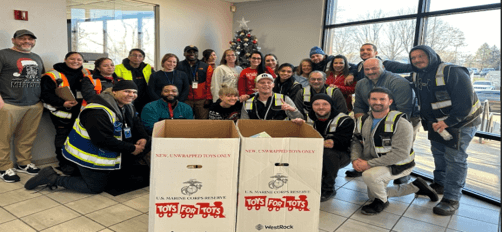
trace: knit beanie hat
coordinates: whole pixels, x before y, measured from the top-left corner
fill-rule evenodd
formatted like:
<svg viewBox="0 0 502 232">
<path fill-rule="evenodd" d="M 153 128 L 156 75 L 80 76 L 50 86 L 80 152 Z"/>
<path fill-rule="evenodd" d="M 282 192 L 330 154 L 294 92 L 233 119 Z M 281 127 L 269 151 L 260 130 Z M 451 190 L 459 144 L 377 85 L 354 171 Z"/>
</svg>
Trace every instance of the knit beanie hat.
<svg viewBox="0 0 502 232">
<path fill-rule="evenodd" d="M 321 93 L 314 95 L 311 99 L 311 103 L 314 103 L 315 101 L 320 99 L 325 100 L 332 106 L 334 105 L 332 98 L 328 95 L 323 93 Z"/>
<path fill-rule="evenodd" d="M 128 80 L 121 80 L 121 81 L 116 82 L 112 89 L 112 91 L 119 91 L 127 89 L 133 89 L 138 90 L 138 88 L 134 81 Z"/>
<path fill-rule="evenodd" d="M 310 57 L 315 54 L 318 54 L 325 55 L 324 51 L 319 47 L 318 46 L 314 46 L 310 51 L 310 53 L 309 57 Z"/>
</svg>

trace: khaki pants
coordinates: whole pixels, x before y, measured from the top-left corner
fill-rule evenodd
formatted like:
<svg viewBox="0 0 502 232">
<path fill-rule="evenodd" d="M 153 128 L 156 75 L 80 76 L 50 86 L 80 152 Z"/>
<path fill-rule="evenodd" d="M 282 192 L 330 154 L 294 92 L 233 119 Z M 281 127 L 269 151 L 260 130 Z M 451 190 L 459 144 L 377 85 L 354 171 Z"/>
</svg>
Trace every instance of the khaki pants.
<svg viewBox="0 0 502 232">
<path fill-rule="evenodd" d="M 387 197 L 395 197 L 402 196 L 414 193 L 419 191 L 418 187 L 410 183 L 406 184 L 396 185 L 398 186 L 387 187 L 390 181 L 396 179 L 409 175 L 412 171 L 413 167 L 405 170 L 397 175 L 392 175 L 390 167 L 382 166 L 377 166 L 379 167 L 374 167 L 367 170 L 362 173 L 362 178 L 367 186 L 368 192 L 368 196 L 370 200 L 374 200 L 376 198 L 380 199 L 383 202 L 387 202 Z"/>
<path fill-rule="evenodd" d="M 4 171 L 13 167 L 13 163 L 10 159 L 11 145 L 11 140 L 14 136 L 15 155 L 18 165 L 26 165 L 31 163 L 32 155 L 31 153 L 34 141 L 36 137 L 39 124 L 42 116 L 43 106 L 41 102 L 30 106 L 18 106 L 9 104 L 5 104 L 3 108 L 0 111 L 0 171 Z"/>
<path fill-rule="evenodd" d="M 208 108 L 204 108 L 205 99 L 201 99 L 203 100 L 186 100 L 184 103 L 188 104 L 192 109 L 194 113 L 194 118 L 197 119 L 208 119 L 209 111 L 209 109 Z"/>
</svg>

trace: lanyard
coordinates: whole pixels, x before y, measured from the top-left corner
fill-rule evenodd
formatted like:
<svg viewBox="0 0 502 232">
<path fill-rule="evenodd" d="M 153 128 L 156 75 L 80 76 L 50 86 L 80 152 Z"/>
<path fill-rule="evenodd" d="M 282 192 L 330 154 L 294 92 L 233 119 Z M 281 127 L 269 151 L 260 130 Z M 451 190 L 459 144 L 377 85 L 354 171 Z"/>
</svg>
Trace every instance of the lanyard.
<svg viewBox="0 0 502 232">
<path fill-rule="evenodd" d="M 267 120 L 267 116 L 272 105 L 275 98 L 275 94 L 271 96 L 273 97 L 272 98 L 266 112 L 264 116 L 264 119 L 263 120 Z M 255 112 L 258 118 L 259 119 L 261 120 L 260 116 L 259 115 L 258 109 L 257 108 L 259 107 L 255 107 Z M 258 96 L 258 94 L 255 99 L 255 101 L 259 101 Z M 267 101 L 268 103 L 268 98 Z"/>
<path fill-rule="evenodd" d="M 168 76 L 167 73 L 168 72 L 164 72 L 165 75 L 168 82 L 168 84 L 169 84 L 173 85 L 174 83 L 174 75 L 176 70 L 173 70 L 172 74 L 173 72 L 173 80 L 171 81 Z"/>
<path fill-rule="evenodd" d="M 190 67 L 193 79 L 193 80 L 198 81 L 198 77 L 197 72 L 199 63 L 198 61 L 195 65 L 195 71 L 192 71 L 192 67 Z"/>
</svg>

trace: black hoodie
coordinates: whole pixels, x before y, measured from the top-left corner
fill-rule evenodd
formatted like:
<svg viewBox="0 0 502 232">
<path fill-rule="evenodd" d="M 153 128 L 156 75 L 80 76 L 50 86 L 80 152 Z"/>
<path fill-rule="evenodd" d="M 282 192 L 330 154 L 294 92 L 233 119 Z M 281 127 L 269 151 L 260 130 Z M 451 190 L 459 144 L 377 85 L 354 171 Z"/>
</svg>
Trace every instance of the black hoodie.
<svg viewBox="0 0 502 232">
<path fill-rule="evenodd" d="M 443 108 L 444 113 L 449 116 L 443 121 L 450 127 L 459 127 L 468 123 L 481 112 L 480 108 L 475 115 L 468 115 L 473 106 L 478 100 L 477 96 L 473 89 L 468 70 L 464 67 L 453 65 L 448 65 L 444 70 L 444 78 L 447 91 L 452 103 L 452 107 Z M 416 74 L 415 89 L 419 99 L 420 107 L 420 112 L 422 119 L 426 122 L 432 123 L 437 121 L 432 112 L 431 102 L 437 102 L 435 95 L 438 93 L 432 91 L 434 90 L 436 81 L 435 79 L 438 66 L 442 62 L 439 56 L 431 47 L 424 45 L 420 45 L 413 48 L 410 52 L 410 62 L 412 52 L 419 49 L 425 52 L 428 56 L 429 62 L 428 66 L 423 69 L 419 69 L 413 65 L 413 70 Z M 473 126 L 480 124 L 479 116 L 474 122 Z"/>
<path fill-rule="evenodd" d="M 312 99 L 312 103 L 319 99 L 327 100 L 331 107 L 331 111 L 327 119 L 319 119 L 313 109 L 311 108 L 308 115 L 311 120 L 314 121 L 314 128 L 322 135 L 325 140 L 332 139 L 334 143 L 333 149 L 343 151 L 348 151 L 350 147 L 354 128 L 355 124 L 353 119 L 348 116 L 342 117 L 339 121 L 338 125 L 335 132 L 330 132 L 329 127 L 332 121 L 339 113 L 334 106 L 333 100 L 326 94 L 321 93 L 315 95 Z"/>
<path fill-rule="evenodd" d="M 300 83 L 296 82 L 294 77 L 292 76 L 287 80 L 284 82 L 280 82 L 280 77 L 278 76 L 274 81 L 274 85 L 273 92 L 275 93 L 279 93 L 285 95 L 286 95 L 292 99 L 295 99 L 295 97 L 298 91 L 302 89 L 302 87 Z"/>
</svg>

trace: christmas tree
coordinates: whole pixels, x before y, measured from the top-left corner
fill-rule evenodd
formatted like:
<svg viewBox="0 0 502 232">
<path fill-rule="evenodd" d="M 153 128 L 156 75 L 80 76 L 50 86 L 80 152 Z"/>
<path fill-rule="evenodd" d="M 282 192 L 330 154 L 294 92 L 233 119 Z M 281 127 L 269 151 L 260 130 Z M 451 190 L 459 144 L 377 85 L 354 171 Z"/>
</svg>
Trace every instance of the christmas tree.
<svg viewBox="0 0 502 232">
<path fill-rule="evenodd" d="M 258 45 L 258 40 L 254 35 L 250 35 L 252 30 L 248 28 L 247 24 L 248 22 L 243 17 L 241 21 L 237 21 L 240 25 L 240 31 L 236 31 L 235 37 L 230 43 L 230 48 L 235 51 L 237 57 L 241 67 L 246 68 L 250 66 L 248 59 L 253 51 L 260 51 L 261 48 Z"/>
</svg>

